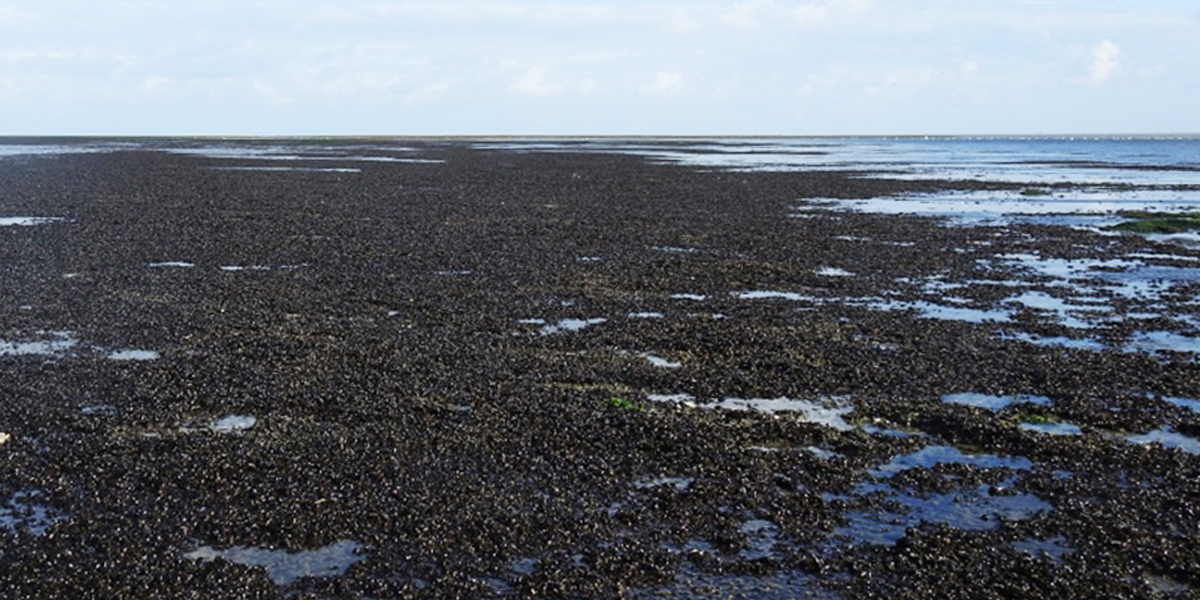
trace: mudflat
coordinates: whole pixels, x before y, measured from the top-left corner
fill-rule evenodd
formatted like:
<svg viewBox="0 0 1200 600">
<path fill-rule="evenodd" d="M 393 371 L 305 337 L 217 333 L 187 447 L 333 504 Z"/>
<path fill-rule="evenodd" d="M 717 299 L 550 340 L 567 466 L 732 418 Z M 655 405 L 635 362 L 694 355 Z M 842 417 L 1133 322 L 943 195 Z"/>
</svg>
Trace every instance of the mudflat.
<svg viewBox="0 0 1200 600">
<path fill-rule="evenodd" d="M 1021 191 L 1020 184 L 864 178 L 853 172 L 731 172 L 662 164 L 618 153 L 488 150 L 460 141 L 426 141 L 401 154 L 366 147 L 341 163 L 307 155 L 301 143 L 288 161 L 163 152 L 150 149 L 6 158 L 0 170 L 0 314 L 0 490 L 0 596 L 7 598 L 957 598 L 1186 596 L 1200 589 L 1200 369 L 1191 351 L 1142 345 L 1136 327 L 1154 326 L 1169 342 L 1174 317 L 1195 313 L 1196 284 L 1178 284 L 1151 300 L 1115 286 L 1105 298 L 1078 299 L 1028 261 L 1086 261 L 1075 282 L 1105 280 L 1133 255 L 1167 269 L 1192 267 L 1200 252 L 1182 246 L 1167 253 L 1145 238 L 1034 224 L 953 228 L 931 218 L 836 211 L 822 201 L 941 190 Z M 1090 320 L 1087 339 L 1054 315 Z"/>
</svg>

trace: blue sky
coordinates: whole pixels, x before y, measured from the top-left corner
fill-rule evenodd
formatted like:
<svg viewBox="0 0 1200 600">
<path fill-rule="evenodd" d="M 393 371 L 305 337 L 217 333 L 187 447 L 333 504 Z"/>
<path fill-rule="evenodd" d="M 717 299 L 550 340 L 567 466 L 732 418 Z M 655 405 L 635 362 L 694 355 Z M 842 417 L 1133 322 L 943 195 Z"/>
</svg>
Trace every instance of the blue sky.
<svg viewBox="0 0 1200 600">
<path fill-rule="evenodd" d="M 1200 0 L 786 0 L 605 2 L 316 0 L 0 0 L 0 135 L 47 134 L 138 135 L 403 135 L 586 134 L 707 135 L 1200 133 Z"/>
</svg>

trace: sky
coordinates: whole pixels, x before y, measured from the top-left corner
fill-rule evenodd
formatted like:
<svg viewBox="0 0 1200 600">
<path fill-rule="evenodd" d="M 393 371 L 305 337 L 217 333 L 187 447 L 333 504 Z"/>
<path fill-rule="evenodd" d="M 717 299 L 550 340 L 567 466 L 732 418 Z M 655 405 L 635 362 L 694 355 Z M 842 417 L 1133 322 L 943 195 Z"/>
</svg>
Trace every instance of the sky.
<svg viewBox="0 0 1200 600">
<path fill-rule="evenodd" d="M 892 135 L 1200 133 L 1200 0 L 661 0 L 608 2 L 315 0 L 0 0 L 0 135 L 209 135 L 213 136 L 452 135 Z"/>
</svg>

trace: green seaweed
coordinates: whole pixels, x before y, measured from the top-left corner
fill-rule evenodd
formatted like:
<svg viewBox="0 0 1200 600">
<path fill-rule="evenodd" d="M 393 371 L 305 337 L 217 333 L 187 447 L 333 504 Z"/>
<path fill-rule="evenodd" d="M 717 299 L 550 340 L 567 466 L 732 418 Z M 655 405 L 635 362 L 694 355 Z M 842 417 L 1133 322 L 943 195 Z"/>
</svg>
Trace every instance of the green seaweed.
<svg viewBox="0 0 1200 600">
<path fill-rule="evenodd" d="M 644 412 L 646 408 L 639 406 L 626 398 L 617 396 L 610 399 L 609 404 L 611 406 L 618 409 L 625 410 L 639 411 Z"/>
<path fill-rule="evenodd" d="M 1121 211 L 1119 215 L 1129 220 L 1109 227 L 1110 230 L 1138 233 L 1178 233 L 1200 229 L 1200 213 L 1188 212 L 1173 213 L 1169 212 L 1135 211 Z"/>
<path fill-rule="evenodd" d="M 1057 423 L 1061 420 L 1057 416 L 1049 414 L 1026 414 L 1021 417 L 1022 422 L 1027 423 L 1040 425 Z"/>
</svg>

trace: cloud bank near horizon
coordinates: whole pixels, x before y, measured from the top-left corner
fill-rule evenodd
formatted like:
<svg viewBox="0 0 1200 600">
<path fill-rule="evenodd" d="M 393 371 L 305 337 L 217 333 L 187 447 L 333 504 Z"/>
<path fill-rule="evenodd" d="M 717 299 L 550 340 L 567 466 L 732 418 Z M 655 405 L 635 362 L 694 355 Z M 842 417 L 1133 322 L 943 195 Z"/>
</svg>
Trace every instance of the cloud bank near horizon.
<svg viewBox="0 0 1200 600">
<path fill-rule="evenodd" d="M 874 134 L 1200 132 L 1200 6 L 1193 2 L 1115 0 L 1101 4 L 1072 0 L 960 1 L 882 0 L 578 2 L 490 2 L 284 1 L 16 0 L 0 11 L 0 134 L 157 134 L 266 135 L 375 134 Z"/>
</svg>

